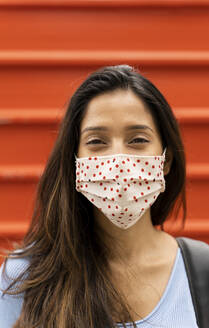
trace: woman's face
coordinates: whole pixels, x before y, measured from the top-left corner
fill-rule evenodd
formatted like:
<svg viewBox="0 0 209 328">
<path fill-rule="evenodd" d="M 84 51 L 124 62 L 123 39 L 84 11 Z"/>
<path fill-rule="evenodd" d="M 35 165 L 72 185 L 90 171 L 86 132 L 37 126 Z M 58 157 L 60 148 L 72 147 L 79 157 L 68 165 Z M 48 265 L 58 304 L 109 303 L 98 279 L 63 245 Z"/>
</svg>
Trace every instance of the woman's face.
<svg viewBox="0 0 209 328">
<path fill-rule="evenodd" d="M 86 109 L 86 111 L 80 127 L 80 138 L 77 157 L 86 157 L 95 155 L 99 156 L 117 154 L 154 155 L 161 155 L 163 151 L 162 145 L 159 133 L 150 113 L 141 100 L 130 90 L 124 90 L 118 89 L 118 90 L 97 96 L 90 101 Z"/>
</svg>

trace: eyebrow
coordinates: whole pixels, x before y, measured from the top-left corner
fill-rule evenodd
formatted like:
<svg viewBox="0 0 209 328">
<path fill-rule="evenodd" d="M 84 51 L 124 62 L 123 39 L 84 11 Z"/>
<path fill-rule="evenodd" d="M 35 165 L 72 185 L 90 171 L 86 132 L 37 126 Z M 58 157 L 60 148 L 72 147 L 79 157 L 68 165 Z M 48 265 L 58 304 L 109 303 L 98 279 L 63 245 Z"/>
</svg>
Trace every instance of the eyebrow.
<svg viewBox="0 0 209 328">
<path fill-rule="evenodd" d="M 126 125 L 125 130 L 129 131 L 132 130 L 147 130 L 147 129 L 152 131 L 154 134 L 154 132 L 149 126 L 145 125 L 129 125 L 131 126 L 127 126 Z M 84 129 L 81 133 L 82 135 L 84 132 L 91 131 L 108 131 L 108 128 L 104 126 L 97 126 L 93 127 L 88 127 Z"/>
</svg>

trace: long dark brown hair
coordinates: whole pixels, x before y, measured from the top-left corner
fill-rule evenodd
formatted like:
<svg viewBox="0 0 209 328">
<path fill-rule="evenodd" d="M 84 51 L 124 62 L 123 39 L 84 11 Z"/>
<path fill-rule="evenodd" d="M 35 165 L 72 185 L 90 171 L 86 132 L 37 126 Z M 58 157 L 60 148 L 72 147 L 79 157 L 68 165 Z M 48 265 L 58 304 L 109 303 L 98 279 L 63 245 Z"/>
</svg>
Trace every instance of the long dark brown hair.
<svg viewBox="0 0 209 328">
<path fill-rule="evenodd" d="M 72 96 L 64 117 L 60 125 L 58 136 L 44 171 L 39 181 L 38 185 L 34 210 L 30 226 L 18 251 L 14 251 L 10 256 L 17 259 L 28 258 L 28 265 L 7 289 L 5 293 L 24 293 L 24 301 L 20 316 L 14 327 L 19 328 L 33 328 L 37 327 L 52 328 L 105 328 L 115 326 L 114 318 L 119 318 L 121 322 L 132 321 L 130 310 L 123 297 L 116 289 L 111 279 L 108 263 L 108 245 L 104 243 L 100 237 L 102 232 L 97 228 L 93 215 L 93 206 L 82 194 L 77 192 L 75 188 L 75 156 L 77 152 L 79 143 L 80 125 L 85 113 L 86 108 L 90 100 L 98 95 L 118 89 L 131 90 L 146 104 L 160 132 L 163 148 L 168 147 L 172 150 L 173 158 L 169 174 L 165 175 L 166 189 L 157 199 L 151 208 L 151 218 L 154 226 L 160 225 L 163 230 L 163 224 L 175 208 L 177 213 L 181 208 L 184 222 L 186 213 L 185 190 L 185 162 L 184 151 L 177 122 L 168 103 L 158 89 L 136 69 L 127 65 L 104 67 L 89 75 Z M 11 259 L 6 259 L 5 264 Z"/>
</svg>

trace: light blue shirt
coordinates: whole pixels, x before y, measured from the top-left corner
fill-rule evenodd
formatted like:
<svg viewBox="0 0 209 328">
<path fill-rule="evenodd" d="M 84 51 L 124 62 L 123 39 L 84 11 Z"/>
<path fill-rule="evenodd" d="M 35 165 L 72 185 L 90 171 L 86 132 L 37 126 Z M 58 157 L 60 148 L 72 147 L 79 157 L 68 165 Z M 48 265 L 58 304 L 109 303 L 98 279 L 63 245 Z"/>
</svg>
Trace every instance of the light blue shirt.
<svg viewBox="0 0 209 328">
<path fill-rule="evenodd" d="M 198 328 L 191 296 L 186 272 L 180 248 L 178 248 L 177 254 L 169 280 L 165 290 L 159 302 L 150 314 L 143 319 L 135 322 L 138 328 Z M 0 328 L 11 328 L 19 316 L 20 314 L 23 302 L 23 295 L 15 296 L 4 295 L 4 297 L 0 291 Z M 26 268 L 28 264 L 28 260 L 24 259 L 10 259 L 7 264 L 6 269 L 7 274 L 11 277 L 16 277 L 20 272 Z M 2 265 L 0 271 L 0 288 L 4 288 L 8 285 L 9 281 L 4 278 L 2 274 Z M 132 324 L 126 323 L 127 328 L 133 328 Z M 122 325 L 118 323 L 118 327 L 122 327 Z"/>
</svg>

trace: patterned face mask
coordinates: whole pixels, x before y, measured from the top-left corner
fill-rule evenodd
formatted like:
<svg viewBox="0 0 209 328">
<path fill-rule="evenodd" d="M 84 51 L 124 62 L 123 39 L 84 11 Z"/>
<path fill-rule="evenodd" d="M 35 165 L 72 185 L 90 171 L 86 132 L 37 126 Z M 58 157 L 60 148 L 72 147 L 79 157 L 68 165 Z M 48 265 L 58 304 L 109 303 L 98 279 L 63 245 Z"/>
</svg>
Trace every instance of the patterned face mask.
<svg viewBox="0 0 209 328">
<path fill-rule="evenodd" d="M 93 204 L 114 224 L 120 228 L 125 229 L 129 228 L 141 218 L 145 212 L 155 201 L 160 193 L 165 191 L 165 183 L 163 170 L 165 158 L 166 148 L 162 156 L 144 156 L 125 154 L 119 154 L 103 156 L 88 157 L 76 158 L 76 190 L 81 193 Z"/>
</svg>

